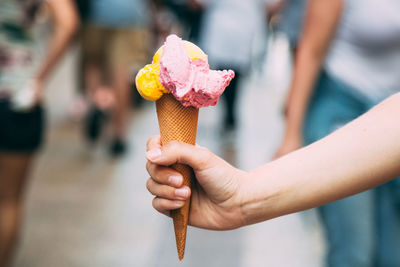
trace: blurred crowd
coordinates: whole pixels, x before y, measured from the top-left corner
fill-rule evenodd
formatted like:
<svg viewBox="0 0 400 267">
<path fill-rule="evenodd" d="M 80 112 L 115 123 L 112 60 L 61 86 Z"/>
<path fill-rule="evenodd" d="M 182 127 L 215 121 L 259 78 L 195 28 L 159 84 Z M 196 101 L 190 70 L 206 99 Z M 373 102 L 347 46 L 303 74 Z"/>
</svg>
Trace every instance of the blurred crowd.
<svg viewBox="0 0 400 267">
<path fill-rule="evenodd" d="M 143 103 L 135 88 L 134 77 L 139 69 L 150 62 L 152 54 L 171 32 L 199 45 L 209 55 L 209 63 L 213 69 L 231 69 L 235 71 L 235 77 L 222 96 L 223 114 L 223 136 L 233 136 L 237 129 L 237 98 L 239 90 L 247 90 L 240 82 L 262 65 L 258 60 L 268 58 L 267 41 L 281 32 L 288 42 L 293 66 L 288 95 L 283 112 L 285 119 L 285 132 L 276 155 L 278 157 L 318 140 L 362 114 L 378 102 L 400 90 L 400 3 L 396 0 L 245 0 L 0 0 L 0 267 L 5 267 L 12 257 L 19 231 L 25 187 L 34 158 L 41 146 L 46 128 L 45 109 L 42 103 L 45 85 L 57 64 L 71 45 L 79 45 L 79 98 L 74 105 L 73 116 L 81 119 L 83 139 L 93 146 L 105 130 L 110 129 L 107 138 L 110 157 L 122 157 L 129 147 L 127 136 L 128 125 L 137 108 Z M 327 266 L 379 266 L 383 267 L 400 266 L 399 250 L 400 246 L 400 184 L 395 180 L 376 189 L 319 208 L 328 243 Z M 45 52 L 40 54 L 34 29 L 51 24 L 51 34 L 47 41 Z"/>
</svg>

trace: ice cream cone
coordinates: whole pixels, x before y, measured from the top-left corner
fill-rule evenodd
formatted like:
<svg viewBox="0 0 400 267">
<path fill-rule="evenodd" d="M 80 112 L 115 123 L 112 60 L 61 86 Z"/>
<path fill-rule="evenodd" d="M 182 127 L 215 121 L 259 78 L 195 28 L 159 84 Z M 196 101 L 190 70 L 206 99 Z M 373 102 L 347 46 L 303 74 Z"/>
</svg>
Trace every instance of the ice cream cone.
<svg viewBox="0 0 400 267">
<path fill-rule="evenodd" d="M 198 109 L 191 107 L 185 107 L 170 94 L 164 94 L 160 99 L 156 101 L 156 107 L 160 131 L 161 140 L 162 146 L 174 140 L 183 142 L 194 145 L 196 141 L 198 114 Z M 182 208 L 171 211 L 171 215 L 173 219 L 177 250 L 179 259 L 182 260 L 184 255 L 185 248 L 187 227 L 190 204 L 190 199 L 188 199 Z M 175 164 L 171 167 L 181 173 L 183 177 L 185 185 L 190 187 L 194 176 L 192 169 L 189 166 L 181 164 Z"/>
</svg>

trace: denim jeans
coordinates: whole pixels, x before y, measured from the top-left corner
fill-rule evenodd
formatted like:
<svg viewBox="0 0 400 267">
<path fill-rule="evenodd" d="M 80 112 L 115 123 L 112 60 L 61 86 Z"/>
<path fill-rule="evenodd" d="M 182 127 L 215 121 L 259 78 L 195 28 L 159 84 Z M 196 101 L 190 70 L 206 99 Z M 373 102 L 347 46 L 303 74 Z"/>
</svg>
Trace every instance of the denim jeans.
<svg viewBox="0 0 400 267">
<path fill-rule="evenodd" d="M 399 191 L 399 179 L 379 187 L 332 203 L 318 208 L 324 225 L 328 244 L 327 263 L 328 267 L 367 267 L 378 266 L 385 267 L 400 266 L 400 209 L 398 205 Z M 362 97 L 351 94 L 352 90 L 346 85 L 330 77 L 323 71 L 317 84 L 307 112 L 303 133 L 305 144 L 309 144 L 320 139 L 366 112 L 373 105 Z"/>
</svg>

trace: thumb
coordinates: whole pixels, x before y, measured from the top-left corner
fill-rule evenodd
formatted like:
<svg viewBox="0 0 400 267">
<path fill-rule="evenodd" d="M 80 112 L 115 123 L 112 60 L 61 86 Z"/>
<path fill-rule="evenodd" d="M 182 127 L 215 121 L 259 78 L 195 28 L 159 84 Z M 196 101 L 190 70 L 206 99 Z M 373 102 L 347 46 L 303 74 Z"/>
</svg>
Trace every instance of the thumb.
<svg viewBox="0 0 400 267">
<path fill-rule="evenodd" d="M 161 165 L 169 166 L 173 164 L 178 163 L 184 164 L 190 166 L 195 171 L 200 171 L 208 168 L 212 166 L 213 158 L 217 157 L 207 149 L 199 146 L 196 146 L 177 141 L 173 141 L 161 147 L 157 147 L 157 146 L 146 152 L 146 157 L 150 162 Z"/>
</svg>

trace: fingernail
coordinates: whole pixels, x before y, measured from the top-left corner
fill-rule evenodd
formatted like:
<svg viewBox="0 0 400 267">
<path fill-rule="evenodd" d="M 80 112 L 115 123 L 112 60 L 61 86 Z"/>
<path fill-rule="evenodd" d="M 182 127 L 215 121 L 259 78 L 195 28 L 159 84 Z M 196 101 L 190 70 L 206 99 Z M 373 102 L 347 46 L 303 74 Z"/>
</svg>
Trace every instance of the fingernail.
<svg viewBox="0 0 400 267">
<path fill-rule="evenodd" d="M 184 202 L 182 201 L 175 201 L 174 203 L 176 207 L 180 207 L 184 205 Z"/>
<path fill-rule="evenodd" d="M 181 189 L 176 189 L 175 192 L 176 196 L 180 197 L 185 198 L 188 196 L 189 192 L 187 188 L 179 188 Z"/>
<path fill-rule="evenodd" d="M 161 153 L 162 154 L 160 149 L 159 148 L 155 148 L 153 149 L 152 149 L 146 152 L 146 157 L 150 160 L 155 160 L 161 157 Z"/>
<path fill-rule="evenodd" d="M 174 186 L 180 186 L 182 182 L 182 177 L 178 176 L 170 176 L 168 179 L 169 184 L 173 185 Z"/>
</svg>

